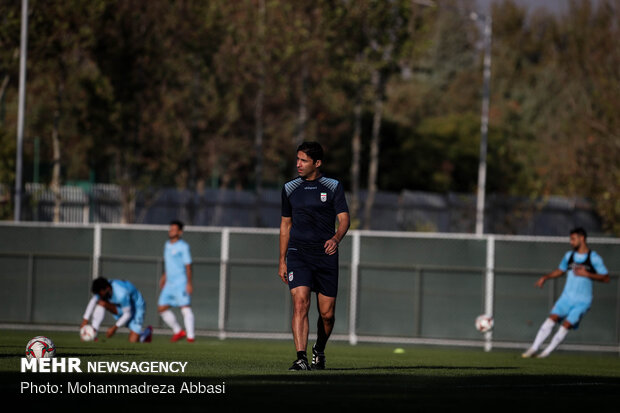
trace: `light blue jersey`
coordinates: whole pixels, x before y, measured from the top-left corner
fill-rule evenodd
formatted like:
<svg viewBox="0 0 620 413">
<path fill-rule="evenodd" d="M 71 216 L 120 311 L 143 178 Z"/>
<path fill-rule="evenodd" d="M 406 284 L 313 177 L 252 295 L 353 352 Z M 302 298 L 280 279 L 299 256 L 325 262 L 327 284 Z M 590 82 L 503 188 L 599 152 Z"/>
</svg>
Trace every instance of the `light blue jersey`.
<svg viewBox="0 0 620 413">
<path fill-rule="evenodd" d="M 564 256 L 558 268 L 567 273 L 567 279 L 562 293 L 552 309 L 550 314 L 555 314 L 559 319 L 568 321 L 573 328 L 578 328 L 581 320 L 585 314 L 589 311 L 592 301 L 593 296 L 592 291 L 593 281 L 589 278 L 575 275 L 573 270 L 575 265 L 584 265 L 587 271 L 603 275 L 608 273 L 601 257 L 594 251 L 585 254 L 569 251 Z"/>
<path fill-rule="evenodd" d="M 164 254 L 166 277 L 166 281 L 158 300 L 158 306 L 164 306 L 183 307 L 191 305 L 191 298 L 187 291 L 187 277 L 186 266 L 192 263 L 189 245 L 184 240 L 180 239 L 173 243 L 167 240 L 164 250 Z"/>
<path fill-rule="evenodd" d="M 109 281 L 112 287 L 112 296 L 108 301 L 117 306 L 117 314 L 114 315 L 115 319 L 120 318 L 123 314 L 123 308 L 131 308 L 132 315 L 127 323 L 127 327 L 131 330 L 139 334 L 142 332 L 142 326 L 144 319 L 146 304 L 139 290 L 131 283 L 125 280 L 110 279 Z"/>
<path fill-rule="evenodd" d="M 170 286 L 185 286 L 187 281 L 186 266 L 192 263 L 189 244 L 180 239 L 173 243 L 169 241 L 166 242 L 164 250 L 164 254 L 166 278 L 166 284 Z"/>
<path fill-rule="evenodd" d="M 591 303 L 592 299 L 592 291 L 593 281 L 589 278 L 575 275 L 573 271 L 573 265 L 585 264 L 588 257 L 588 253 L 582 254 L 572 251 L 568 251 L 563 258 L 558 268 L 567 273 L 567 279 L 562 293 L 562 297 L 575 302 L 587 303 Z M 597 274 L 606 275 L 608 271 L 603 262 L 602 258 L 595 251 L 591 251 L 590 256 L 590 264 Z M 573 263 L 569 266 L 571 255 L 573 256 Z"/>
</svg>

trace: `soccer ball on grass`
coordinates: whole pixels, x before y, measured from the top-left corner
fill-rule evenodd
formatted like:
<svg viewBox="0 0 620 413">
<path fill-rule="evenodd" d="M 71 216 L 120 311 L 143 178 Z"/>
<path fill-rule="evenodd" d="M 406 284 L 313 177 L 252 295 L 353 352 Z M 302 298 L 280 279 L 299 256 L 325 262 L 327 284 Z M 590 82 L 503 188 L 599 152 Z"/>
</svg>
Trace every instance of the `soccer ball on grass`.
<svg viewBox="0 0 620 413">
<path fill-rule="evenodd" d="M 475 321 L 475 325 L 476 329 L 482 333 L 488 332 L 489 331 L 493 328 L 494 322 L 493 317 L 486 314 L 482 314 L 477 317 Z"/>
<path fill-rule="evenodd" d="M 93 341 L 96 337 L 97 333 L 95 329 L 89 324 L 87 324 L 80 328 L 80 336 L 81 340 L 86 342 L 91 341 Z"/>
<path fill-rule="evenodd" d="M 52 340 L 44 336 L 38 336 L 31 339 L 27 344 L 25 352 L 27 359 L 29 360 L 33 358 L 41 359 L 42 358 L 50 358 L 54 357 L 56 352 L 56 348 Z"/>
</svg>

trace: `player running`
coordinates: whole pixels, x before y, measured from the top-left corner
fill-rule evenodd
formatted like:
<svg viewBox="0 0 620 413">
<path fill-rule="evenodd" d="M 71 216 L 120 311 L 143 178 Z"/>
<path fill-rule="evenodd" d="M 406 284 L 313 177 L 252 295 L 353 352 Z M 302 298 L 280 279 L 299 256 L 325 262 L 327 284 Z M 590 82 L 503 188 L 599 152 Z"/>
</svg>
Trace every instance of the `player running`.
<svg viewBox="0 0 620 413">
<path fill-rule="evenodd" d="M 158 310 L 162 319 L 173 331 L 172 343 L 186 337 L 188 342 L 195 342 L 194 315 L 191 306 L 191 294 L 193 293 L 191 257 L 189 244 L 182 239 L 183 229 L 183 223 L 176 220 L 170 223 L 168 232 L 169 240 L 165 243 L 164 252 L 165 271 L 160 280 L 161 291 L 158 302 Z M 170 307 L 180 307 L 186 329 L 183 331 Z"/>
<path fill-rule="evenodd" d="M 337 180 L 323 177 L 319 170 L 322 164 L 323 152 L 321 145 L 315 142 L 305 142 L 297 148 L 297 169 L 299 176 L 285 184 L 282 193 L 282 214 L 280 230 L 280 242 L 279 275 L 283 282 L 288 284 L 293 304 L 292 330 L 298 358 L 288 370 L 325 369 L 325 347 L 334 326 L 334 318 L 338 283 L 338 245 L 345 235 L 349 227 L 350 218 L 342 184 Z M 313 355 L 311 367 L 308 363 L 306 352 L 309 329 L 308 315 L 310 304 L 311 291 L 316 291 L 319 316 L 317 326 L 317 340 L 312 349 Z M 339 224 L 335 232 L 336 217 Z"/>
<path fill-rule="evenodd" d="M 126 325 L 130 329 L 129 342 L 150 342 L 152 335 L 152 327 L 142 328 L 145 312 L 145 302 L 139 290 L 129 281 L 113 279 L 110 280 L 100 277 L 92 281 L 92 291 L 93 295 L 86 308 L 80 328 L 87 324 L 92 315 L 91 326 L 98 332 L 105 315 L 106 310 L 113 314 L 117 322 L 107 330 L 106 337 L 110 338 L 115 334 L 118 328 Z"/>
<path fill-rule="evenodd" d="M 565 338 L 569 330 L 578 328 L 581 319 L 590 308 L 592 301 L 592 291 L 593 281 L 608 283 L 610 279 L 608 272 L 600 255 L 590 249 L 586 242 L 587 234 L 583 228 L 576 228 L 570 231 L 570 244 L 573 250 L 566 253 L 557 269 L 539 278 L 535 285 L 541 289 L 547 280 L 559 277 L 567 272 L 567 279 L 562 293 L 552 309 L 549 317 L 541 326 L 531 347 L 521 355 L 524 358 L 536 357 L 541 358 L 547 357 Z M 536 355 L 541 345 L 550 334 L 555 324 L 561 321 L 561 325 L 544 351 Z"/>
</svg>

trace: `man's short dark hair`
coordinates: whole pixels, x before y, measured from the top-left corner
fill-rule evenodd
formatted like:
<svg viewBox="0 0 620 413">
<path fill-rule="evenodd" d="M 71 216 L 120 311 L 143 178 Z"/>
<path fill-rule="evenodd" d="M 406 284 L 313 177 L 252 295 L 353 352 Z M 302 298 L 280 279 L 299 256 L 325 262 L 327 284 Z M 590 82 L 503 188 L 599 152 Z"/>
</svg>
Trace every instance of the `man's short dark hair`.
<svg viewBox="0 0 620 413">
<path fill-rule="evenodd" d="M 322 146 L 317 142 L 304 142 L 297 147 L 297 152 L 302 151 L 307 155 L 315 162 L 319 160 L 323 161 L 323 156 L 324 152 Z"/>
<path fill-rule="evenodd" d="M 587 238 L 587 234 L 584 228 L 580 227 L 576 227 L 570 231 L 570 235 L 575 234 L 582 236 L 583 236 L 585 240 Z"/>
<path fill-rule="evenodd" d="M 184 223 L 179 220 L 174 220 L 170 222 L 170 225 L 175 225 L 180 229 L 178 230 L 183 230 Z"/>
<path fill-rule="evenodd" d="M 111 285 L 107 279 L 103 277 L 100 277 L 93 280 L 91 290 L 93 294 L 99 294 L 100 291 L 106 288 Z"/>
</svg>

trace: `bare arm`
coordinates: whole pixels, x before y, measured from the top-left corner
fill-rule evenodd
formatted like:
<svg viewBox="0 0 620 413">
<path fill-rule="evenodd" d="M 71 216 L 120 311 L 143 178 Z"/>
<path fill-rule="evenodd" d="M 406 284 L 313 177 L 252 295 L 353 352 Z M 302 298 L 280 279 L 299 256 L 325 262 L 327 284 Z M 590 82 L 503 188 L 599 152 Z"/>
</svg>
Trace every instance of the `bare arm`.
<svg viewBox="0 0 620 413">
<path fill-rule="evenodd" d="M 550 279 L 557 278 L 563 275 L 565 273 L 561 269 L 557 269 L 541 277 L 536 281 L 535 286 L 542 288 L 545 282 Z"/>
<path fill-rule="evenodd" d="M 193 292 L 192 273 L 192 265 L 188 263 L 185 267 L 186 271 L 187 283 L 186 287 L 187 293 L 191 295 Z"/>
<path fill-rule="evenodd" d="M 350 223 L 350 217 L 348 212 L 344 212 L 337 215 L 337 218 L 339 223 L 338 228 L 334 236 L 330 239 L 326 241 L 324 245 L 325 251 L 328 255 L 333 255 L 337 251 L 338 245 L 344 237 L 349 229 Z"/>
<path fill-rule="evenodd" d="M 281 222 L 280 228 L 279 245 L 279 269 L 278 274 L 284 283 L 287 283 L 287 277 L 286 255 L 288 247 L 290 236 L 290 232 L 292 225 L 292 217 L 282 217 Z"/>
</svg>

